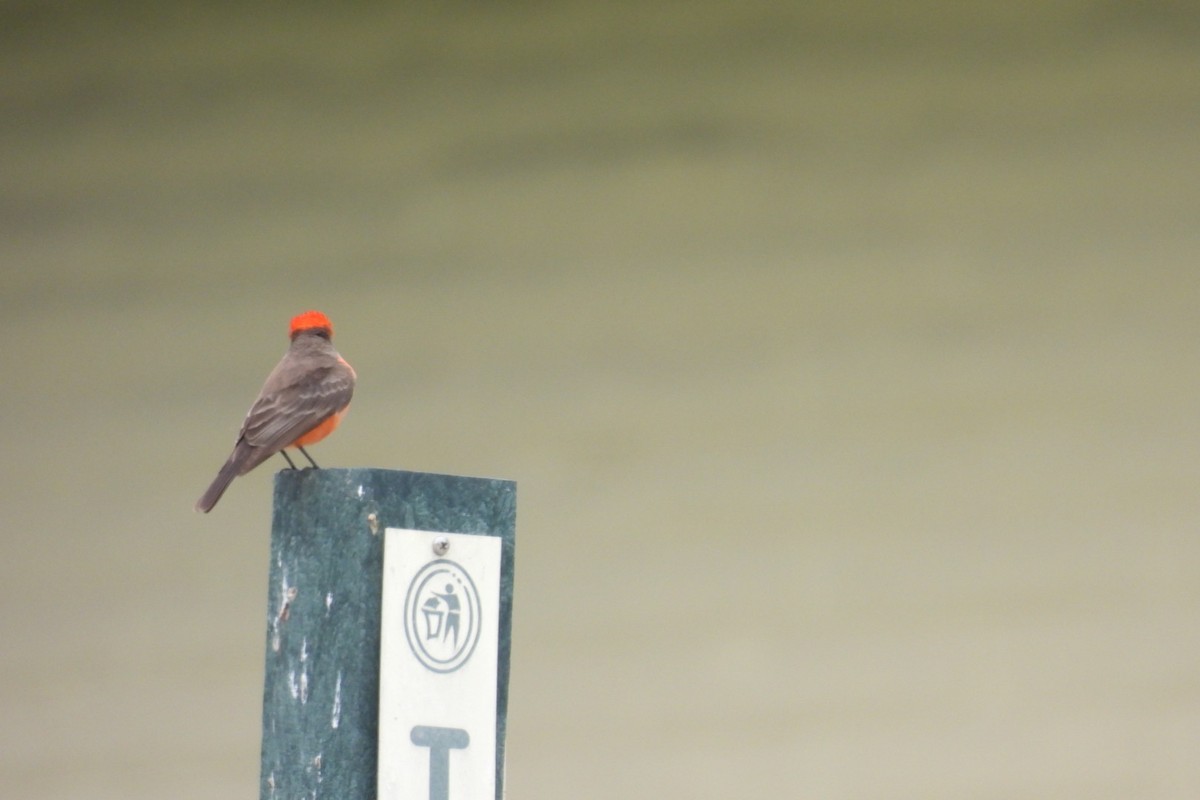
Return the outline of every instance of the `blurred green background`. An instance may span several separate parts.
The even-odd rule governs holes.
[[[517,586],[508,768],[510,798],[1188,798],[1200,797],[1200,538],[1197,533],[1200,150],[1200,13],[1192,3],[701,3],[331,4],[6,4],[0,12],[0,318],[4,442],[0,464],[0,795],[24,800],[256,797],[271,479],[279,459],[238,480],[209,517],[190,510],[229,450],[244,412],[285,347],[288,318],[313,306],[333,317],[338,347],[360,374],[354,406],[339,432],[312,452],[321,463],[515,478],[519,483]]]

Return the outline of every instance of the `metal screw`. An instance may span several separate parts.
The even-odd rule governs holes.
[[[443,536],[438,536],[433,540],[432,547],[434,554],[441,556],[445,555],[448,551],[450,547],[450,543],[447,537]]]

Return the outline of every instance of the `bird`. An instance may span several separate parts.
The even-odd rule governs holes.
[[[245,417],[232,452],[209,487],[195,504],[195,511],[207,513],[214,507],[235,477],[245,474],[278,452],[286,459],[290,468],[297,468],[284,449],[296,448],[314,468],[320,468],[303,447],[322,440],[337,428],[351,401],[357,375],[332,344],[333,327],[328,317],[319,311],[309,310],[295,316],[290,321],[288,350],[268,376],[258,396]]]

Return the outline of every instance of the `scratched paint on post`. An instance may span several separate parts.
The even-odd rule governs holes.
[[[438,800],[495,797],[496,776],[497,680],[501,540],[497,537],[388,528],[385,533],[381,633],[378,800],[398,800],[417,797]]]

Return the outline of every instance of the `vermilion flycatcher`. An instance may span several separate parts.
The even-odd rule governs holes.
[[[208,512],[213,508],[234,478],[248,472],[276,453],[283,455],[292,469],[296,466],[284,450],[285,446],[297,448],[313,466],[317,465],[302,446],[320,441],[337,427],[351,400],[356,378],[354,371],[332,345],[332,325],[325,315],[317,311],[307,311],[291,319],[289,349],[268,377],[244,420],[233,451],[211,485],[194,506],[197,511]]]

